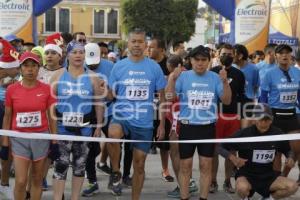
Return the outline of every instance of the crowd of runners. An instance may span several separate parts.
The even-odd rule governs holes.
[[[225,192],[236,193],[243,199],[250,199],[256,191],[264,199],[280,199],[292,195],[297,191],[300,180],[287,178],[289,173],[297,162],[300,169],[300,141],[278,141],[214,144],[216,143],[163,143],[158,141],[195,140],[265,136],[294,133],[299,130],[300,116],[300,50],[295,51],[288,45],[267,44],[263,51],[256,51],[250,55],[246,47],[240,44],[200,45],[192,49],[185,50],[184,42],[179,41],[173,44],[172,55],[168,52],[162,39],[156,37],[148,39],[142,29],[133,29],[128,36],[127,52],[110,52],[106,43],[89,43],[84,32],[56,34],[49,35],[45,40],[43,46],[36,46],[31,43],[25,43],[14,35],[9,35],[0,39],[0,122],[2,129],[18,131],[27,134],[41,133],[73,136],[102,137],[117,139],[156,141],[152,143],[107,143],[33,139],[1,136],[1,181],[0,192],[9,199],[22,200],[27,199],[36,200],[41,199],[43,190],[48,190],[47,176],[49,167],[53,167],[52,181],[53,200],[63,200],[68,169],[72,166],[71,200],[77,200],[81,196],[87,197],[95,195],[99,192],[96,167],[109,175],[108,188],[115,196],[121,196],[123,187],[130,187],[133,200],[140,200],[145,176],[145,161],[149,152],[154,153],[159,148],[161,163],[161,176],[167,182],[177,182],[179,186],[166,193],[167,196],[184,200],[199,190],[199,200],[206,200],[209,193],[216,193],[219,189],[217,178],[219,164],[225,169],[225,179],[222,184]],[[199,161],[200,178],[192,174],[193,160],[196,148]],[[13,170],[15,178],[14,189],[9,184],[9,180]],[[82,188],[86,176],[89,184],[87,188]],[[219,156],[225,157],[225,163],[219,163]],[[230,178],[235,175],[234,188]],[[173,177],[169,166],[172,166]]]

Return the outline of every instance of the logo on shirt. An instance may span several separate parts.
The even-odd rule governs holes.
[[[145,75],[145,72],[143,71],[131,71],[131,70],[128,72],[130,76],[135,75]]]
[[[45,95],[41,93],[42,94],[38,94],[35,96],[39,97]]]
[[[192,83],[192,87],[208,87],[208,84],[198,83]]]

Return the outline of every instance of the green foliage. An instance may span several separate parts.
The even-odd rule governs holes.
[[[122,0],[121,9],[122,7],[122,22],[123,30],[127,33],[131,30],[138,27],[144,29],[149,36],[153,36],[162,38],[165,41],[167,49],[173,41],[188,41],[194,33],[195,29],[195,19],[197,14],[197,10],[198,0]]]

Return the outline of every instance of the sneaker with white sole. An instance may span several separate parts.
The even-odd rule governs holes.
[[[11,200],[15,199],[13,197],[13,191],[11,187],[7,185],[3,186],[4,185],[0,185],[0,193],[2,193],[7,200]]]
[[[90,197],[100,192],[99,187],[97,183],[89,183],[87,188],[84,190],[83,189],[82,196],[85,197]]]

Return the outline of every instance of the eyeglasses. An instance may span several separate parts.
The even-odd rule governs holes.
[[[86,39],[78,39],[77,41],[81,43],[86,43]]]
[[[287,80],[290,84],[292,81],[290,76],[288,72],[288,71],[283,70],[282,69],[283,73],[287,79]]]

